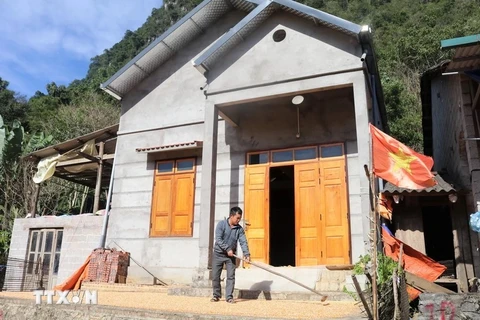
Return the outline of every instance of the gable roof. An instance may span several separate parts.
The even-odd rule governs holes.
[[[221,37],[208,49],[196,59],[193,61],[193,65],[202,73],[206,72],[225,53],[229,51],[243,40],[247,36],[253,32],[256,28],[266,20],[275,12],[279,10],[283,10],[304,18],[311,19],[316,24],[321,24],[342,32],[354,37],[357,37],[362,28],[358,25],[340,18],[304,5],[290,0],[268,0],[261,3],[234,27]]]
[[[362,36],[361,32],[370,34],[370,29],[329,14],[290,0],[205,0],[191,11],[143,50],[110,78],[100,85],[102,89],[116,98],[120,99],[142,81],[184,47],[203,33],[209,27],[214,24],[217,20],[230,11],[237,10],[248,12],[247,16],[228,32],[221,37],[206,51],[193,61],[193,65],[202,73],[208,70],[217,60],[221,56],[243,40],[243,38],[253,31],[272,14],[276,11],[283,10],[307,19],[311,19],[315,24],[324,25],[354,37],[360,42],[368,42],[368,55],[374,54],[370,44],[371,36]]]

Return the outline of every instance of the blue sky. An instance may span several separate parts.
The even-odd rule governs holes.
[[[46,84],[53,81],[59,84],[67,85],[74,80],[83,78],[86,74],[91,58],[109,48],[122,39],[124,34],[127,29],[134,31],[144,23],[154,8],[162,7],[162,0],[9,0],[0,0],[0,77],[10,82],[9,89],[16,91],[28,97],[32,96],[38,89],[44,93]]]

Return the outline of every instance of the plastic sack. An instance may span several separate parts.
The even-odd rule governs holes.
[[[470,226],[472,230],[478,233],[480,233],[480,212],[476,212],[476,213],[470,215]]]

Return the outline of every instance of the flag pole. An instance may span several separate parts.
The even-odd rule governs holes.
[[[372,308],[373,320],[378,320],[378,296],[377,273],[377,262],[378,248],[377,244],[378,240],[378,235],[377,231],[378,225],[377,204],[376,185],[375,181],[376,181],[374,172],[373,145],[372,133],[370,129],[369,131],[370,143],[369,147],[370,157],[370,169],[366,164],[364,167],[366,174],[369,179],[369,183],[371,195],[371,209],[370,213],[371,217],[371,226],[373,230],[372,240],[373,244],[372,251],[372,295]]]
[[[372,272],[372,308],[373,320],[378,320],[378,297],[377,274],[377,261],[378,249],[377,245],[378,239],[377,231],[378,227],[377,216],[377,198],[375,192],[375,176],[373,172],[373,167],[371,172],[366,164],[364,166],[365,171],[369,181],[370,190],[371,196],[371,206],[370,215],[371,229],[373,230],[373,234],[371,238],[372,248],[371,246]]]
[[[375,176],[372,168],[372,172],[370,174],[372,195],[372,199],[373,211],[372,209],[373,217],[373,248],[372,266],[373,274],[372,281],[373,303],[373,320],[378,320],[378,297],[377,274],[377,263],[378,251],[377,253],[378,245],[378,225],[377,204],[376,185],[375,180],[376,182]]]

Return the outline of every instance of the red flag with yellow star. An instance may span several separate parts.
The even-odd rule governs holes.
[[[422,189],[434,186],[436,182],[431,171],[434,163],[432,158],[418,153],[393,138],[389,136],[370,124],[370,130],[372,139],[373,151],[373,170],[375,175],[383,179],[388,181],[398,187],[410,189]]]

